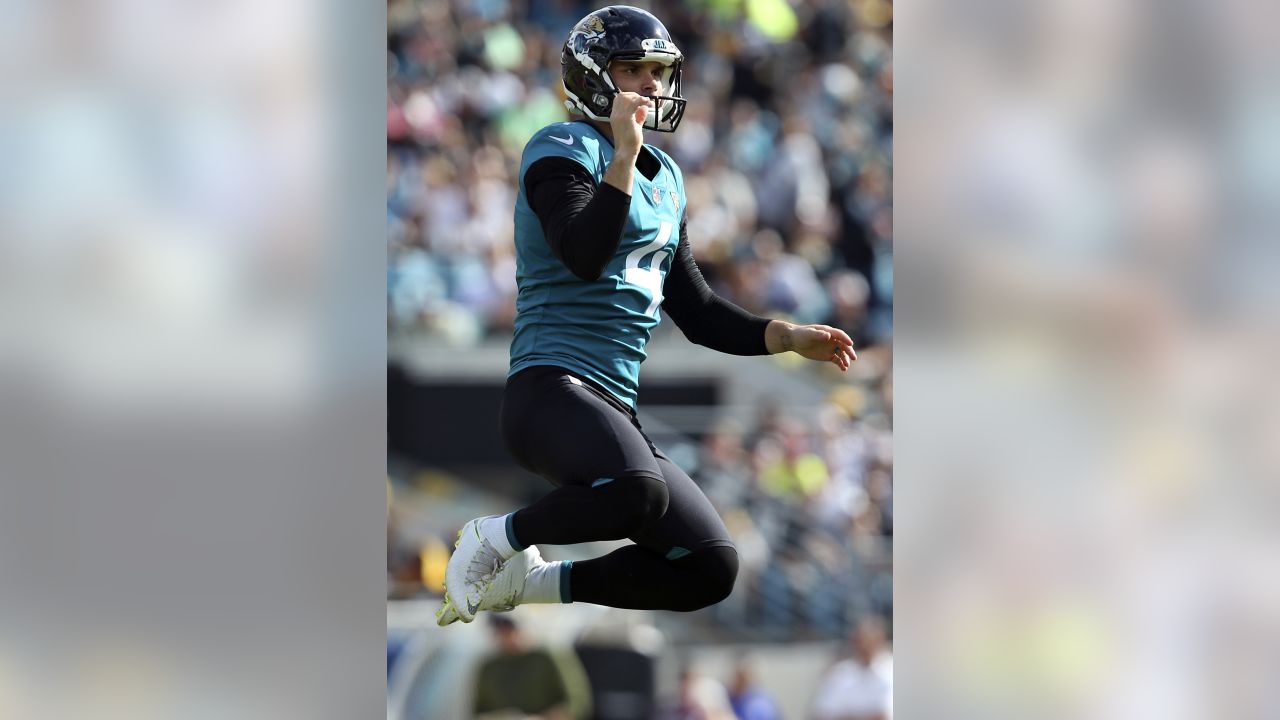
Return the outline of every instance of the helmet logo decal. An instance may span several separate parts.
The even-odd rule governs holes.
[[[603,21],[597,15],[589,15],[572,30],[569,43],[576,52],[584,52],[588,43],[592,41],[603,41],[606,36]]]

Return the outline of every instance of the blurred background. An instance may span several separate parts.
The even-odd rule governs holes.
[[[902,718],[1156,718],[1170,720],[1280,717],[1280,522],[1280,386],[1276,371],[1280,347],[1280,145],[1275,129],[1280,118],[1280,5],[1255,0],[1154,2],[1143,0],[988,0],[970,3],[924,0],[897,6],[895,53],[901,88],[896,105],[897,300],[894,363],[899,388],[895,432],[899,529],[895,545],[896,710]]]
[[[689,108],[677,133],[646,135],[675,158],[685,174],[690,237],[696,260],[716,292],[757,314],[839,326],[854,337],[860,358],[848,374],[794,357],[731,359],[688,343],[670,321],[658,326],[642,371],[639,417],[652,438],[699,483],[725,520],[741,553],[742,569],[730,599],[693,614],[646,613],[577,605],[517,608],[514,628],[433,624],[453,534],[470,517],[515,510],[551,487],[510,462],[497,431],[497,413],[506,374],[516,288],[512,220],[520,155],[527,138],[544,125],[565,119],[559,52],[573,24],[605,3],[521,0],[394,0],[388,3],[387,197],[388,441],[388,714],[396,718],[468,718],[487,654],[544,646],[568,665],[566,687],[588,687],[592,710],[571,702],[568,716],[606,718],[888,717],[893,522],[892,379],[890,352],[893,322],[892,123],[892,4],[883,0],[775,0],[639,3],[662,20],[686,56],[682,88]],[[593,558],[614,546],[543,547],[548,559]]]
[[[16,1],[0,10],[0,368],[0,718],[365,718],[384,706],[385,592],[385,253],[385,12],[377,3],[224,0],[197,4],[128,0]]]

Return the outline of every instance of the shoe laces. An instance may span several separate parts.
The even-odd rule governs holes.
[[[487,540],[482,539],[476,553],[468,563],[467,582],[482,582],[496,574],[504,562],[500,554]]]

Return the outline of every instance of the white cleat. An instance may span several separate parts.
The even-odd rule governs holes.
[[[532,569],[546,564],[536,546],[531,546],[507,561],[482,592],[477,611],[486,610],[496,612],[508,612],[521,603],[527,577]],[[442,627],[463,619],[447,595],[436,615],[437,624]]]
[[[446,603],[452,606],[463,622],[470,623],[480,608],[481,596],[485,588],[501,569],[505,562],[498,550],[480,533],[480,522],[488,518],[477,518],[467,522],[459,532],[454,551],[447,565],[445,577],[445,587]]]

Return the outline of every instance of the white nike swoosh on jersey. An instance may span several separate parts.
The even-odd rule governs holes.
[[[551,135],[547,135],[552,139],[567,145],[573,145],[573,135],[566,138],[562,138]]]

